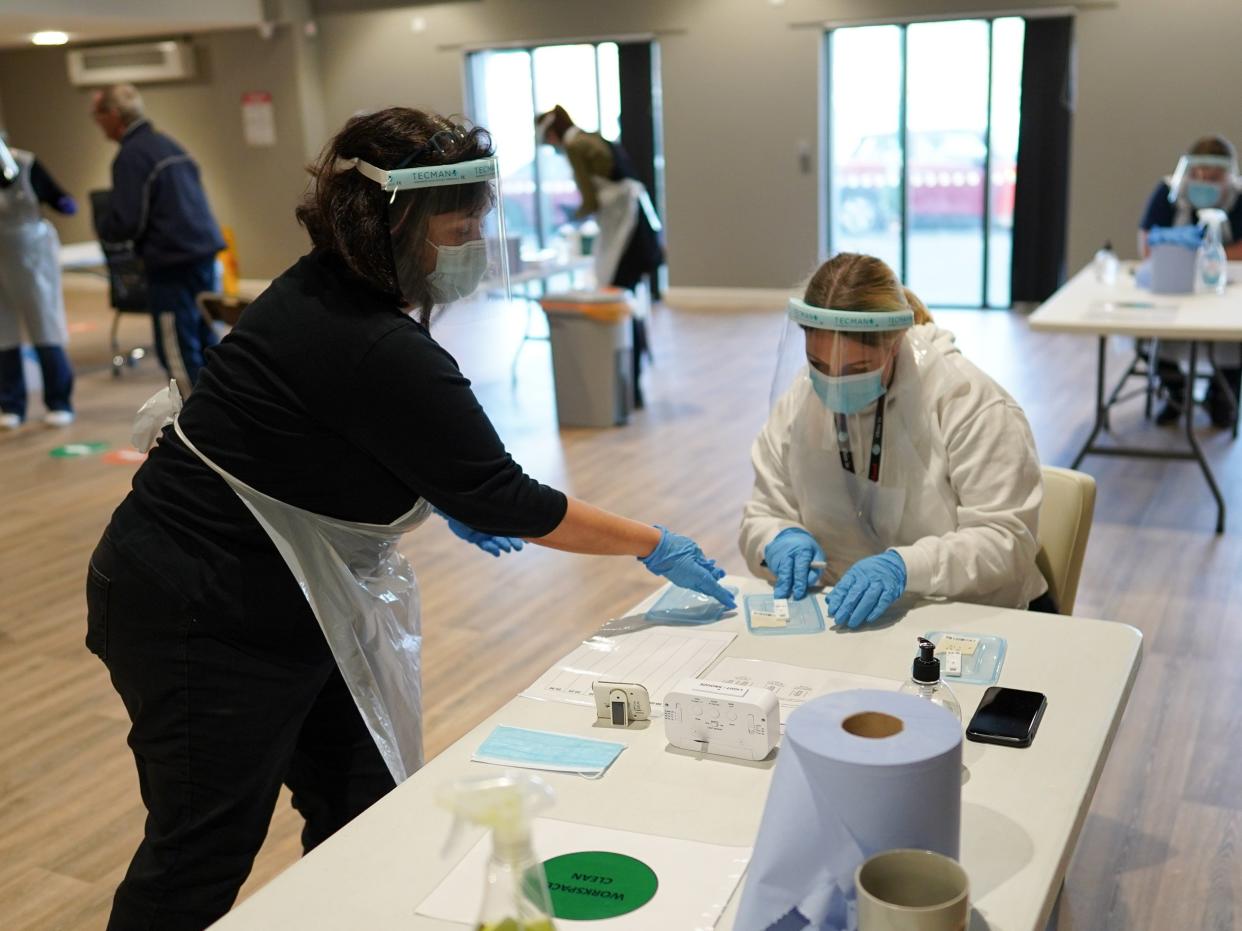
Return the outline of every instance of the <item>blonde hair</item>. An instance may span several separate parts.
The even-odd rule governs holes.
[[[916,325],[934,322],[921,298],[902,285],[890,267],[881,260],[873,256],[854,253],[838,253],[822,265],[812,277],[806,289],[804,300],[813,306],[832,309],[874,312],[908,310],[913,312]]]
[[[98,92],[95,106],[97,111],[110,110],[116,112],[125,126],[129,126],[144,117],[144,104],[141,94],[133,84],[123,83],[109,86]]]

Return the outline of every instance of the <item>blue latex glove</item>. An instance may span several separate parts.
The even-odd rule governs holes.
[[[77,213],[77,205],[73,198],[66,194],[58,199],[55,206],[57,211],[66,216],[71,216]]]
[[[854,628],[874,621],[895,601],[904,593],[907,582],[906,566],[900,556],[892,550],[857,561],[845,574],[828,596],[827,608],[836,625]]]
[[[639,559],[649,571],[666,578],[675,585],[696,591],[714,598],[730,610],[736,607],[734,596],[717,582],[727,573],[706,557],[696,543],[687,537],[673,533],[659,525],[655,525],[661,532],[660,540],[652,553]]]
[[[524,543],[521,539],[509,537],[495,536],[477,531],[437,510],[440,516],[444,517],[450,530],[458,537],[477,546],[484,551],[495,557],[499,557],[502,552],[517,552],[523,548]]]
[[[764,561],[776,577],[773,593],[773,598],[800,600],[806,596],[808,588],[817,581],[822,571],[822,567],[811,569],[811,562],[826,563],[825,553],[811,534],[802,528],[789,527],[780,532],[764,549]]]

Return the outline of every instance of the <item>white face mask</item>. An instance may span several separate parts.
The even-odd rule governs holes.
[[[436,304],[446,304],[467,297],[476,290],[486,273],[488,265],[487,243],[481,239],[456,246],[442,246],[430,243],[438,251],[435,269],[427,275],[426,283]]]

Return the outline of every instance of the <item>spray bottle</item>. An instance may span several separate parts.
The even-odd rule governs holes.
[[[1223,243],[1222,229],[1228,218],[1227,214],[1219,208],[1205,208],[1198,211],[1198,222],[1205,230],[1195,258],[1195,290],[1199,293],[1209,293],[1224,294],[1226,286],[1226,255]]]
[[[492,849],[487,867],[482,905],[474,931],[555,931],[550,898],[541,861],[535,856],[531,842],[530,823],[534,814],[549,807],[553,800],[552,790],[546,783],[532,775],[507,772],[501,775],[459,781],[445,787],[438,793],[437,801],[456,815],[455,830],[463,820],[489,828],[492,832]]]

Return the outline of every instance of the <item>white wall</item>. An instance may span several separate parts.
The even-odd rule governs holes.
[[[684,286],[788,287],[818,261],[820,198],[817,174],[800,174],[797,155],[800,140],[819,148],[821,28],[792,28],[794,24],[1060,7],[1062,0],[794,0],[773,6],[770,0],[482,0],[319,16],[317,39],[305,40],[288,27],[266,44],[250,30],[205,36],[210,72],[194,84],[153,87],[148,93],[154,118],[180,138],[200,161],[220,219],[237,227],[245,275],[272,274],[305,247],[305,238],[292,222],[292,208],[303,185],[302,163],[330,131],[359,110],[400,103],[459,113],[464,107],[464,46],[655,33],[662,52],[669,254],[672,284]],[[1203,132],[1221,132],[1242,144],[1242,108],[1237,104],[1242,5],[1238,0],[1120,0],[1114,5],[1093,4],[1077,16],[1078,90],[1071,154],[1070,262],[1081,266],[1106,237],[1131,252],[1139,211],[1157,177],[1168,172],[1185,145]],[[64,79],[63,49],[0,52],[0,101],[16,144],[34,148],[76,193],[106,180],[110,151],[85,113],[86,98]],[[238,95],[249,88],[274,90],[281,146],[272,150],[250,150],[241,145]],[[85,238],[85,226],[69,223],[66,238]],[[426,31],[411,31],[414,15],[424,18]]]
[[[298,37],[291,27],[282,27],[266,42],[252,29],[205,34],[194,39],[199,52],[199,75],[191,82],[145,85],[141,88],[151,123],[177,140],[199,163],[208,197],[218,221],[235,229],[243,277],[269,277],[278,274],[306,250],[309,241],[294,221],[293,210],[305,187],[308,141],[305,135],[299,76]],[[65,74],[64,49],[28,49],[0,52],[0,97],[13,144],[34,151],[61,185],[78,199],[83,209],[74,218],[51,217],[64,243],[93,239],[86,202],[88,190],[110,187],[110,167],[117,146],[105,139],[90,116],[90,92],[70,86]],[[242,139],[241,93],[261,89],[273,93],[277,144],[269,148],[248,148]]]
[[[387,11],[322,16],[320,34],[328,123],[335,126],[356,110],[399,102],[456,112],[464,107],[461,46],[656,32],[663,63],[670,280],[676,285],[782,287],[791,283],[816,263],[821,209],[817,178],[798,171],[797,146],[803,139],[819,150],[821,30],[791,24],[1052,8],[1061,8],[1065,0],[795,0],[776,6],[765,0],[521,0],[485,0]],[[1130,251],[1140,209],[1157,176],[1168,172],[1182,147],[1204,131],[1222,132],[1242,143],[1242,108],[1237,105],[1238,50],[1242,48],[1242,5],[1236,0],[1121,0],[1111,7],[1095,4],[1077,15],[1078,107],[1073,128],[1070,227],[1070,265],[1082,265],[1106,237]],[[426,20],[426,32],[411,32],[413,14]]]

